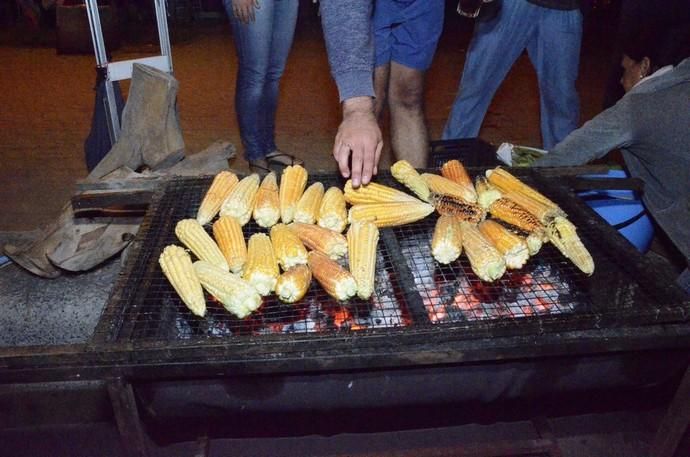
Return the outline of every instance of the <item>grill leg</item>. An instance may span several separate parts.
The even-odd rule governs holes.
[[[122,378],[116,378],[108,381],[107,386],[116,421],[123,445],[129,457],[147,457],[148,453],[145,435],[138,413],[137,407],[131,383],[127,382]]]
[[[690,366],[688,366],[666,414],[661,423],[656,433],[650,449],[650,457],[673,457],[682,438],[690,422]]]

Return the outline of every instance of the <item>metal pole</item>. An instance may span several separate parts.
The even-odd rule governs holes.
[[[166,0],[154,0],[154,4],[155,6],[161,52],[167,59],[167,60],[171,75],[173,72],[171,53],[171,47],[169,39],[169,35],[167,19]]]

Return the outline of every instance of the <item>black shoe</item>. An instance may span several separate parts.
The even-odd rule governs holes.
[[[304,161],[290,154],[283,152],[279,151],[275,151],[268,154],[263,158],[268,162],[269,166],[273,166],[282,167],[298,165],[304,166]]]

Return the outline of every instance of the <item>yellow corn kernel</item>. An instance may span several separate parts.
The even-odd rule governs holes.
[[[170,245],[165,247],[159,258],[159,263],[164,274],[179,296],[190,311],[195,315],[203,317],[206,312],[206,303],[201,284],[194,269],[190,256],[183,248],[174,245]]]
[[[247,250],[242,228],[235,218],[227,216],[221,216],[213,225],[213,234],[215,239],[229,266],[230,271],[237,274],[241,273],[247,258]]]
[[[484,219],[486,215],[484,209],[477,204],[468,202],[466,200],[448,195],[440,195],[432,192],[430,201],[439,214],[447,216],[455,216],[460,220],[477,223]]]
[[[544,241],[545,233],[533,232],[534,233],[529,233],[525,239],[528,249],[530,257],[536,255],[540,250],[542,246]]]
[[[310,251],[308,257],[308,263],[314,277],[328,294],[338,300],[346,300],[354,296],[357,292],[357,284],[352,274],[337,263],[322,253],[317,251]]]
[[[355,189],[352,187],[351,180],[348,180],[344,187],[344,197],[347,202],[352,205],[358,204],[408,202],[418,202],[418,199],[394,188],[373,182],[366,185],[362,185]]]
[[[306,294],[310,285],[312,276],[311,271],[308,265],[295,265],[279,276],[276,286],[276,293],[279,299],[286,303],[294,303],[302,299]]]
[[[250,237],[248,244],[248,255],[243,274],[243,278],[251,284],[257,291],[260,295],[265,296],[269,294],[274,290],[279,274],[279,267],[276,259],[274,253],[270,238],[266,235],[262,233],[256,233]]]
[[[475,224],[461,221],[462,242],[464,250],[470,262],[471,268],[480,279],[490,282],[497,280],[505,273],[506,267],[505,260],[499,251],[484,237]]]
[[[502,197],[501,192],[488,182],[488,180],[483,176],[477,176],[475,182],[475,188],[478,198],[478,202],[480,206],[486,210],[488,210],[491,204],[495,201]]]
[[[503,197],[516,203],[521,207],[536,217],[542,224],[546,224],[557,216],[565,216],[565,213],[558,207],[546,205],[522,193],[514,191],[509,191],[503,194]]]
[[[347,213],[346,204],[343,193],[338,187],[330,187],[325,193],[318,213],[317,222],[319,226],[341,233],[345,228],[347,224]]]
[[[460,255],[462,251],[462,234],[460,228],[460,222],[456,216],[445,216],[441,215],[437,220],[432,238],[431,245],[432,255],[439,263],[448,264],[456,260]]]
[[[426,173],[422,173],[422,177],[428,186],[431,192],[437,194],[450,196],[461,199],[474,204],[477,200],[476,191],[472,188],[471,190],[455,182],[436,174]]]
[[[348,218],[351,223],[354,221],[372,221],[378,228],[397,226],[403,225],[415,222],[429,215],[434,211],[434,207],[427,203],[420,201],[415,202],[406,202],[366,204],[359,204],[355,205],[350,208]]]
[[[220,210],[220,215],[235,217],[241,225],[245,225],[251,217],[254,206],[256,196],[260,182],[259,174],[254,173],[242,179],[233,189],[228,197],[224,202]]]
[[[477,201],[476,192],[472,181],[467,171],[460,161],[456,160],[447,161],[442,167],[441,172],[442,176],[466,188],[469,193],[474,194],[474,199],[471,201]]]
[[[289,166],[284,169],[281,177],[279,194],[280,198],[280,209],[282,222],[287,224],[293,221],[296,207],[305,189],[308,177],[307,171],[300,165]]]
[[[237,176],[233,173],[229,171],[220,171],[214,178],[209,188],[204,196],[197,212],[196,220],[202,225],[211,221],[218,213],[222,204],[228,196],[233,188],[238,182]]]
[[[262,303],[262,299],[253,286],[238,276],[223,270],[205,261],[198,261],[193,264],[195,272],[204,288],[223,305],[226,310],[239,318],[244,318],[260,307]]]
[[[590,254],[580,239],[576,232],[576,228],[570,221],[563,217],[557,215],[546,227],[546,233],[549,239],[563,255],[569,259],[585,274],[590,275],[594,272],[594,262]]]
[[[280,218],[280,203],[279,190],[274,172],[270,172],[264,178],[257,192],[253,213],[254,219],[259,226],[266,228],[270,227],[277,223]]]
[[[350,272],[355,279],[357,286],[357,296],[362,299],[369,299],[374,290],[375,284],[376,254],[379,237],[379,231],[375,224],[368,222],[363,222],[355,221],[350,227],[347,233]]]
[[[295,222],[289,225],[289,227],[309,249],[315,250],[321,252],[334,259],[340,258],[347,254],[347,241],[344,235],[337,232],[321,227],[317,225]]]
[[[198,259],[207,261],[225,270],[229,270],[229,266],[224,256],[216,243],[212,238],[195,219],[184,219],[177,223],[175,229],[175,234],[180,241],[195,254]]]
[[[486,170],[485,174],[491,184],[500,190],[504,194],[510,191],[518,192],[535,200],[538,201],[547,206],[558,208],[558,205],[539,192],[535,189],[529,186],[507,171],[503,168],[497,167],[491,170]]]
[[[286,270],[295,265],[307,263],[307,251],[304,245],[298,236],[284,224],[280,223],[275,225],[271,228],[270,235],[271,241],[276,258],[281,267]]]
[[[512,201],[504,198],[499,198],[490,205],[489,210],[490,214],[494,217],[510,224],[528,233],[544,233],[544,225],[533,215]]]
[[[497,249],[503,255],[507,269],[518,269],[524,266],[529,257],[529,252],[527,244],[523,238],[509,230],[497,222],[492,220],[487,220],[479,224],[479,230]]]
[[[404,160],[399,160],[392,165],[390,170],[395,179],[404,185],[424,201],[429,201],[430,190],[426,182],[422,178],[415,168],[408,162]]]
[[[314,224],[324,195],[324,188],[323,184],[319,182],[315,182],[306,189],[296,206],[294,217],[294,221],[309,224]]]

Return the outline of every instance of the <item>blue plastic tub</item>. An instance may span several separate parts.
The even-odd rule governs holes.
[[[639,197],[633,191],[625,190],[605,190],[603,191],[594,191],[582,192],[578,194],[585,202],[589,206],[615,228],[643,254],[649,249],[654,233],[653,224]],[[610,170],[607,174],[593,175],[585,175],[586,178],[625,178],[629,176],[622,170]]]

